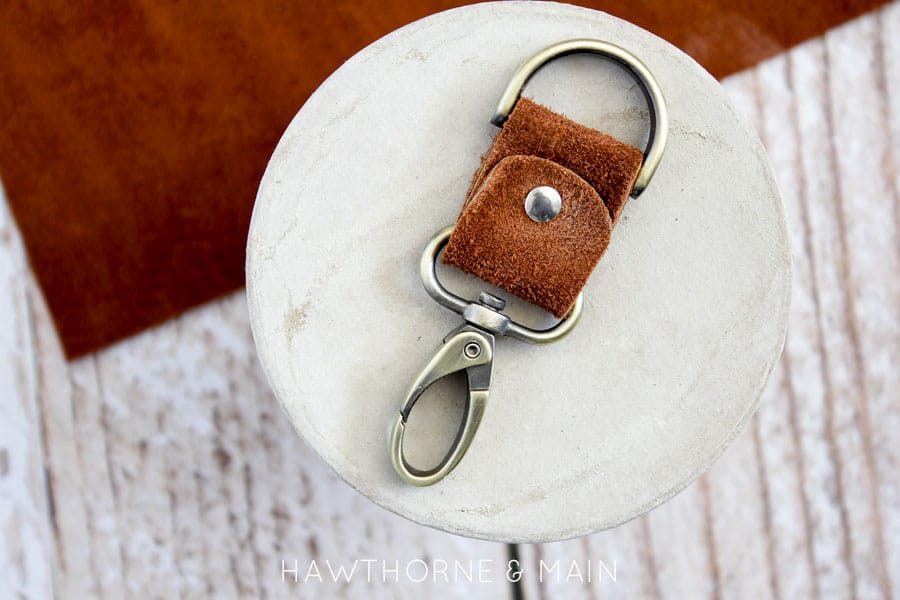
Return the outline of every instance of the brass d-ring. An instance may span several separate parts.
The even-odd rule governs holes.
[[[644,191],[660,163],[667,139],[668,125],[667,111],[664,98],[656,81],[645,64],[628,51],[616,45],[604,41],[589,39],[575,39],[557,43],[538,52],[525,61],[516,71],[512,77],[499,102],[491,122],[501,128],[506,122],[527,82],[539,69],[552,60],[567,55],[581,53],[597,54],[613,60],[621,65],[637,79],[647,102],[650,114],[650,131],[649,140],[644,152],[643,164],[636,179],[630,195],[635,198]]]

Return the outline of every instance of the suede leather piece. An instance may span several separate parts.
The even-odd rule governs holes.
[[[533,304],[540,306],[560,318],[566,315],[609,243],[612,225],[607,207],[593,188],[574,172],[546,159],[518,155],[504,158],[495,165],[466,204],[443,255],[444,262],[461,268],[516,295]],[[541,185],[553,186],[563,198],[561,212],[549,222],[539,223],[529,218],[523,207],[524,198],[530,190]]]
[[[523,96],[518,100],[513,111],[486,153],[470,187],[467,198],[480,186],[491,169],[504,157],[515,155],[537,156],[557,163],[573,171],[595,188],[608,207],[613,223],[617,221],[623,207],[628,198],[643,159],[642,152],[606,134],[573,121]]]
[[[443,263],[457,267],[548,311],[560,319],[566,315],[608,246],[612,228],[620,215],[642,164],[643,157],[640,151],[598,131],[576,123],[526,98],[520,98],[513,111],[482,160],[442,258]],[[531,220],[524,208],[524,201],[529,191],[538,186],[552,186],[562,197],[562,212],[551,220],[542,224]]]

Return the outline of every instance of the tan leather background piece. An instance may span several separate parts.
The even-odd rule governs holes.
[[[84,354],[242,285],[245,237],[256,187],[278,137],[303,101],[343,60],[387,32],[420,17],[464,2],[391,0],[368,4],[345,0],[280,2],[252,1],[228,3],[149,1],[71,3],[55,0],[28,3],[11,0],[0,5],[0,174],[34,269],[70,358]],[[808,2],[792,0],[594,2],[577,3],[607,11],[656,32],[694,56],[715,75],[720,77],[741,69],[879,5],[883,0]]]

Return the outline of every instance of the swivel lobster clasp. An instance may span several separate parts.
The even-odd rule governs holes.
[[[579,320],[583,307],[583,301],[580,294],[568,317],[548,329],[537,330],[518,323],[502,312],[505,307],[505,301],[483,291],[477,301],[469,301],[447,290],[437,278],[435,264],[453,229],[450,225],[437,233],[426,246],[420,262],[420,273],[425,289],[434,300],[463,317],[465,323],[448,334],[439,348],[412,383],[395,421],[391,441],[392,463],[399,476],[406,482],[419,486],[431,485],[441,480],[454,469],[471,445],[484,413],[490,391],[495,344],[495,336],[506,336],[535,344],[547,344],[560,339],[570,333]],[[409,415],[424,391],[441,378],[460,371],[465,371],[468,383],[465,411],[454,441],[444,458],[436,467],[426,470],[417,469],[409,464],[405,457],[403,439]]]
[[[494,335],[471,325],[465,324],[454,330],[444,338],[443,343],[411,385],[394,426],[392,437],[392,461],[397,472],[406,482],[420,486],[432,485],[452,471],[469,448],[483,416],[490,391],[493,366]],[[408,417],[414,406],[426,389],[441,378],[465,370],[468,382],[468,389],[464,415],[453,443],[443,460],[435,468],[423,470],[412,467],[405,458],[403,440]]]

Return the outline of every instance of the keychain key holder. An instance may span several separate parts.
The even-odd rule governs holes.
[[[370,501],[415,522],[452,533],[500,542],[549,542],[615,527],[665,502],[707,469],[751,419],[784,341],[790,295],[790,248],[782,203],[765,150],[721,85],[684,53],[649,32],[602,12],[554,2],[489,2],[438,13],[393,32],[347,61],[303,104],[277,145],[259,187],[247,244],[247,308],[260,364],[282,409],[263,396],[248,404],[263,430],[277,428],[269,475],[293,482],[289,497],[341,495],[323,464]],[[626,60],[557,43],[588,38],[612,42],[645,64],[666,100],[656,104]],[[346,514],[356,526],[392,527],[390,517],[363,504]],[[393,462],[404,457],[414,481],[450,473],[434,485],[418,487],[400,476]],[[645,189],[652,162],[648,139],[665,151]],[[403,420],[402,450],[394,452],[392,434]],[[240,374],[260,377],[250,357]],[[539,56],[529,69],[516,69],[531,55]],[[489,123],[501,112],[502,128]],[[291,427],[305,443],[291,439]]]
[[[610,242],[610,233],[628,197],[638,197],[649,184],[662,158],[667,139],[668,119],[664,97],[652,73],[635,55],[615,44],[595,39],[575,39],[554,44],[534,54],[517,69],[501,97],[491,122],[501,128],[473,181],[457,224],[440,230],[426,246],[418,270],[427,294],[442,306],[461,315],[465,323],[448,333],[442,344],[412,382],[394,422],[390,445],[392,464],[403,481],[418,486],[430,486],[447,476],[460,462],[475,438],[490,396],[496,335],[534,344],[548,344],[562,339],[575,328],[584,310],[581,289]],[[520,96],[526,84],[537,71],[556,58],[577,53],[595,54],[620,64],[637,80],[648,105],[650,120],[649,140],[643,153],[597,131],[580,125]],[[410,413],[425,391],[441,378],[463,371],[467,379],[467,394],[461,424],[448,452],[435,467],[423,469],[412,466],[404,454],[404,436]],[[483,291],[476,302],[467,300],[446,289],[437,277],[435,266],[443,250],[443,262],[457,267],[549,311],[560,320],[546,331],[529,328],[504,314],[505,300]]]

